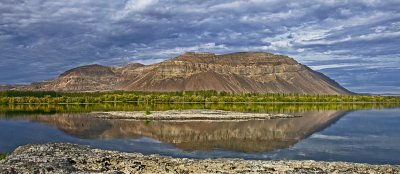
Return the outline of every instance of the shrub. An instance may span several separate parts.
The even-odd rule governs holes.
[[[152,113],[148,110],[146,110],[145,113],[145,115],[150,115]]]
[[[0,160],[1,160],[5,159],[8,155],[8,153],[0,153]]]

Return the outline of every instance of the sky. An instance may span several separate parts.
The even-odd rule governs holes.
[[[148,64],[159,62],[188,51],[213,52],[220,54],[243,51],[262,51],[286,55],[294,58],[301,63],[325,74],[353,92],[368,93],[391,93],[400,94],[400,0],[304,0],[300,1],[280,0],[130,0],[0,0],[0,84],[11,83],[23,84],[56,78],[62,72],[75,67],[88,64],[121,65],[133,62]]]

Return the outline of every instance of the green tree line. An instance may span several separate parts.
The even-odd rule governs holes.
[[[294,103],[298,102],[315,103],[358,103],[362,102],[369,103],[400,103],[400,97],[392,96],[347,95],[327,95],[291,94],[261,94],[253,93],[233,94],[225,92],[207,91],[194,91],[172,92],[129,92],[123,91],[101,92],[73,92],[69,93],[49,91],[0,91],[0,104],[63,104],[72,103],[76,104],[93,103],[124,102],[123,103],[135,102],[152,103],[278,103],[283,102]]]
[[[30,114],[45,114],[68,113],[82,113],[96,111],[155,111],[174,110],[197,109],[205,109],[220,110],[244,112],[266,112],[271,113],[276,112],[276,113],[299,112],[308,111],[331,110],[350,110],[373,109],[398,108],[400,104],[392,103],[330,103],[304,104],[298,103],[294,104],[288,103],[247,104],[241,103],[186,103],[164,104],[129,103],[102,103],[100,104],[18,104],[0,105],[0,114],[4,114],[7,116]]]

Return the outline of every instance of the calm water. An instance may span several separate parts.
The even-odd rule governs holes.
[[[363,162],[377,164],[400,164],[400,109],[389,106],[311,106],[293,105],[271,106],[251,106],[247,105],[233,106],[209,106],[205,105],[195,106],[145,106],[157,110],[198,108],[234,110],[250,112],[265,112],[298,114],[304,117],[288,119],[212,122],[186,122],[154,121],[150,122],[127,120],[107,120],[90,117],[84,112],[94,110],[143,110],[143,106],[118,106],[100,108],[93,106],[27,106],[2,106],[0,112],[0,152],[13,151],[17,146],[33,143],[62,142],[68,142],[88,145],[99,148],[130,152],[140,152],[146,154],[158,154],[178,157],[201,158],[217,158],[222,157],[252,159],[306,159],[332,161],[340,161]]]

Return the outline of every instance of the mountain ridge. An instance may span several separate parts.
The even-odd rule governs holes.
[[[82,66],[71,69],[61,74],[54,80],[33,83],[22,88],[29,90],[81,91],[100,91],[115,90],[138,91],[158,91],[162,92],[179,91],[191,91],[208,90],[223,91],[233,93],[288,93],[311,94],[350,94],[352,93],[333,80],[321,73],[317,72],[289,57],[265,52],[241,52],[218,55],[213,53],[207,52],[200,53],[192,52],[188,52],[178,56],[158,63],[147,65],[136,63],[129,64],[124,66],[104,66],[95,64]]]

